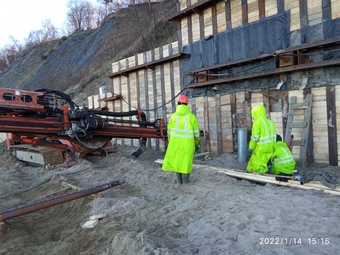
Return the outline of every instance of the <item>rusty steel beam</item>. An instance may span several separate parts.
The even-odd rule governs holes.
[[[16,217],[44,209],[60,204],[74,200],[80,198],[96,193],[106,190],[113,187],[124,183],[126,181],[120,181],[116,180],[102,185],[89,188],[76,192],[55,197],[38,202],[30,204],[23,205],[17,208],[7,210],[7,211],[0,212],[0,222]]]

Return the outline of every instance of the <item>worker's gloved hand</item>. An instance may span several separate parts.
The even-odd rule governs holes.
[[[248,151],[248,155],[251,156],[253,152],[253,150],[249,148]]]
[[[201,152],[200,147],[196,146],[195,149],[195,153],[200,153]]]

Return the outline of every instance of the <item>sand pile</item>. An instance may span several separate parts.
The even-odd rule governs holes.
[[[79,159],[77,165],[67,169],[46,170],[40,167],[30,167],[13,159],[4,148],[1,152],[0,212],[38,199],[61,188],[63,182],[85,189],[116,180],[124,180],[125,183],[102,192],[102,196],[89,196],[36,212],[17,217],[6,221],[7,233],[0,233],[0,254],[79,254],[83,255],[102,254],[265,254],[337,254],[340,248],[340,210],[340,197],[319,191],[283,187],[270,184],[262,185],[243,180],[236,179],[214,170],[211,166],[228,168],[243,169],[244,165],[238,164],[236,155],[226,154],[208,161],[195,161],[190,184],[182,186],[176,183],[175,174],[161,171],[161,165],[153,161],[164,158],[164,154],[148,150],[137,159],[130,155],[137,148],[128,146],[119,146],[118,152],[109,155],[104,166],[99,159]],[[92,215],[105,214],[95,227],[83,230],[82,226]]]

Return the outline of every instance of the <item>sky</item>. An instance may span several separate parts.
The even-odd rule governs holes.
[[[67,5],[67,0],[0,0],[0,50],[7,44],[12,45],[9,36],[12,36],[22,44],[31,31],[42,29],[42,21],[48,19],[52,20],[52,23],[58,30],[62,28],[66,18],[66,14],[68,10]],[[90,0],[91,3],[96,4],[96,0]]]

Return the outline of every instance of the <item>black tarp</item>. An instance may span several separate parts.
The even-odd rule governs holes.
[[[190,60],[192,68],[199,68],[217,64],[221,64],[230,61],[234,61],[239,59],[256,57],[261,54],[268,53],[270,54],[277,50],[289,47],[289,32],[290,27],[289,16],[289,11],[266,19],[262,19],[252,23],[244,25],[240,27],[217,34],[207,39],[198,41],[183,47],[183,52],[193,56]],[[218,57],[213,57],[214,47]]]
[[[190,57],[181,61],[181,68],[184,73],[210,67],[215,65],[226,64],[231,61],[234,61],[253,58],[263,54],[271,54],[277,50],[289,47],[290,21],[290,12],[287,11],[268,18],[259,20],[209,37],[205,39],[183,46],[182,52],[190,55]],[[183,82],[187,85],[192,79],[192,77],[184,77]]]

